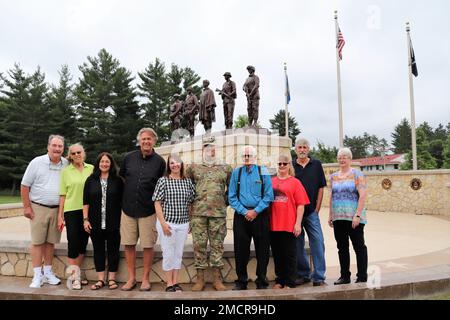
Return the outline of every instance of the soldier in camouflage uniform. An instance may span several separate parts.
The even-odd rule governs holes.
[[[227,290],[223,284],[220,270],[223,266],[223,252],[224,248],[223,243],[227,232],[226,223],[226,189],[228,185],[232,170],[231,166],[227,165],[218,165],[215,161],[215,145],[212,139],[203,142],[203,164],[193,164],[187,168],[186,175],[194,181],[196,188],[196,196],[193,205],[191,224],[191,230],[193,239],[193,243],[195,267],[197,271],[197,280],[191,291],[203,291],[205,284],[204,272],[210,265],[214,270],[214,279],[213,286],[217,291]],[[210,256],[208,265],[207,248],[208,239],[210,244]]]

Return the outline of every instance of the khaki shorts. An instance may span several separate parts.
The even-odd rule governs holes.
[[[58,218],[58,208],[49,208],[32,203],[31,202],[31,207],[34,213],[34,218],[30,219],[31,235],[31,241],[33,245],[41,245],[45,243],[50,243],[55,244],[60,242],[61,236],[61,232],[59,232],[57,224]]]
[[[121,241],[121,245],[128,245],[133,246],[137,244],[138,239],[140,239],[140,243],[142,248],[153,248],[157,240],[156,219],[156,214],[146,217],[138,218],[134,218],[129,216],[122,212],[120,229]]]

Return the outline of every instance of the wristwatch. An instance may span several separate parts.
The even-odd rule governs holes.
[[[89,218],[87,217],[83,218],[83,221],[86,222],[86,221],[89,222]]]

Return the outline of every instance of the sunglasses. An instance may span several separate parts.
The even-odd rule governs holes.
[[[83,152],[81,151],[77,151],[75,152],[71,152],[71,155],[79,155]]]
[[[279,161],[278,166],[286,166],[290,163],[284,162],[280,162]]]
[[[254,155],[250,155],[246,154],[241,156],[244,158],[252,158],[253,156]]]

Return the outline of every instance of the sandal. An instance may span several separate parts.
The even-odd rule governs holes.
[[[84,279],[85,280],[81,280],[81,285],[84,285],[85,286],[89,284],[88,280]]]
[[[176,288],[175,290],[174,286],[168,286],[170,287],[166,287],[165,291],[168,292],[176,292]]]
[[[105,286],[105,282],[102,280],[98,280],[96,283],[91,286],[91,290],[98,290]]]
[[[109,290],[113,290],[118,288],[118,285],[116,281],[114,280],[116,279],[109,279],[108,282],[108,288]]]
[[[180,292],[183,291],[182,287],[177,283],[178,284],[174,284],[173,287],[174,288],[176,292]]]

